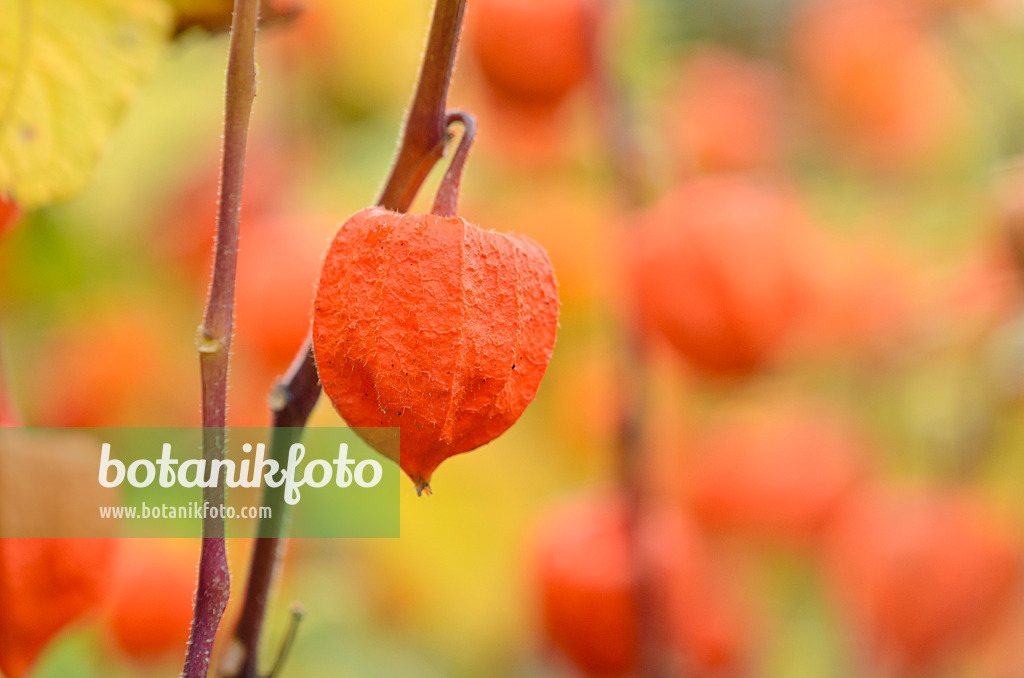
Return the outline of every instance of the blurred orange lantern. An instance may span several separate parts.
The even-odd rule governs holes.
[[[597,677],[627,675],[636,660],[636,625],[633,617],[632,578],[625,543],[625,514],[616,498],[591,499],[564,507],[546,519],[537,538],[536,563],[542,617],[547,638],[585,674]]]
[[[18,205],[12,201],[0,196],[0,236],[18,221],[22,215],[22,212]]]
[[[29,420],[52,426],[183,425],[196,421],[195,399],[199,397],[198,387],[181,365],[194,359],[190,333],[173,329],[156,314],[137,308],[134,312],[101,310],[87,321],[74,325],[46,348],[46,361],[41,361],[36,379],[32,381],[31,405]],[[179,341],[176,346],[174,338],[177,332]]]
[[[849,150],[870,160],[898,166],[914,162],[926,157],[950,137],[959,116],[960,103],[951,78],[951,70],[940,47],[928,32],[923,16],[912,3],[887,0],[825,0],[811,4],[796,22],[793,42],[798,66],[817,107],[831,126],[848,141]]]
[[[800,204],[787,192],[769,183],[736,176],[717,176],[687,181],[642,217],[637,228],[630,232],[630,270],[635,307],[646,334],[661,337],[699,373],[714,377],[736,377],[748,375],[773,363],[806,318],[813,295],[807,263],[810,229]]]
[[[734,413],[720,419],[696,444],[692,466],[688,470],[688,497],[695,516],[711,529],[728,531],[791,544],[810,544],[815,542],[843,502],[866,475],[868,456],[863,438],[844,421],[814,403],[789,403]]]
[[[879,240],[862,240],[853,242],[832,243],[828,248],[822,247],[816,262],[819,266],[819,294],[808,327],[810,349],[821,348],[827,352],[849,353],[866,359],[881,359],[906,346],[910,338],[923,328],[926,308],[920,267],[899,252],[894,244]]]
[[[907,493],[875,488],[850,502],[836,524],[827,544],[826,559],[831,582],[852,623],[870,639],[878,660],[910,673],[927,670],[976,637],[998,617],[1020,584],[1021,555],[1019,541],[994,522],[975,498],[955,492]]]
[[[115,582],[105,620],[105,625],[113,645],[125,656],[142,664],[178,656],[184,657],[192,618],[192,599],[196,585],[196,555],[174,540],[148,539],[123,539],[122,544],[122,559],[114,577]]]
[[[592,67],[593,47],[601,6],[597,0],[481,0],[470,5],[467,15],[467,46],[475,58],[488,85],[505,99],[525,108],[548,108],[557,105],[588,76]]]
[[[205,286],[208,282],[212,267],[220,188],[220,157],[209,156],[205,162],[195,164],[199,169],[191,171],[171,195],[171,201],[154,238],[158,253],[170,260],[193,280]],[[279,152],[257,140],[247,155],[242,198],[240,233],[243,239],[248,235],[248,220],[258,219],[273,213],[280,203],[286,182],[287,159]]]
[[[685,167],[700,172],[710,172],[761,169],[772,166],[780,160],[784,143],[782,83],[779,74],[766,65],[751,61],[719,49],[705,48],[691,56],[682,66],[678,88],[670,98],[667,108],[668,133],[676,156]]]
[[[660,599],[666,635],[674,665],[680,666],[682,675],[698,678],[733,678],[749,675],[751,651],[751,632],[749,620],[745,618],[732,589],[727,586],[722,574],[721,563],[713,556],[693,523],[681,511],[654,511],[641,530],[643,553],[649,560],[653,577],[653,598]]]
[[[107,592],[112,576],[115,549],[113,539],[52,538],[0,538],[0,618],[3,622],[0,638],[0,671],[9,678],[20,678],[27,675],[36,659],[55,636],[66,626],[97,607]]]
[[[631,561],[628,551],[624,507],[615,495],[596,495],[568,504],[547,517],[537,533],[534,554],[541,616],[547,638],[573,665],[588,676],[607,678],[632,674],[637,661],[637,631]],[[687,670],[685,676],[735,676],[746,661],[746,629],[716,577],[714,563],[693,527],[681,514],[660,514],[644,525],[640,547],[649,559],[658,618],[663,620],[671,652]]]
[[[61,631],[98,607],[108,594],[117,559],[118,541],[110,537],[117,528],[114,522],[100,518],[95,508],[117,502],[114,493],[96,483],[96,441],[79,433],[59,433],[7,428],[0,430],[0,536],[0,603],[0,671],[7,678],[26,677],[42,652]]]
[[[280,217],[250,220],[240,238],[236,287],[236,340],[232,347],[251,354],[254,359],[262,362],[270,376],[281,374],[288,366],[310,331],[316,280],[333,228],[331,221]]]

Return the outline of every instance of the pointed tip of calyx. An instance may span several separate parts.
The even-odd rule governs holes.
[[[414,480],[417,496],[431,496],[433,493],[428,480],[420,478]]]

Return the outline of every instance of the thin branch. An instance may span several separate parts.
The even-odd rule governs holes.
[[[298,602],[292,605],[291,614],[291,619],[284,640],[283,640],[276,659],[267,677],[268,678],[277,678],[280,674],[293,646],[297,636],[298,628],[305,614],[304,608]]]
[[[622,344],[618,380],[619,408],[617,443],[620,482],[625,493],[631,566],[634,573],[633,584],[638,653],[636,675],[641,678],[659,678],[672,674],[664,648],[665,625],[659,601],[660,596],[641,543],[642,524],[646,510],[644,416],[648,394],[646,374],[646,353],[635,317],[626,317],[620,335]],[[650,194],[650,178],[645,170],[644,153],[634,131],[624,92],[613,75],[606,36],[606,21],[596,27],[591,44],[594,70],[591,83],[604,141],[615,181],[627,209],[636,210],[644,206]]]
[[[428,42],[417,86],[405,124],[402,141],[388,178],[377,202],[380,206],[396,211],[407,211],[420,187],[436,163],[441,159],[446,141],[446,116],[447,94],[452,73],[467,0],[436,0]]]
[[[446,109],[448,85],[453,71],[466,0],[437,0],[418,82],[403,130],[401,143],[388,177],[377,201],[378,205],[396,211],[406,211],[433,167],[442,156],[447,139]],[[257,541],[253,551],[243,607],[232,647],[220,672],[224,678],[254,678],[258,677],[257,654],[269,596],[283,542],[282,532],[285,507],[281,494],[273,488],[265,488],[263,504],[270,507],[274,518],[260,523]],[[283,460],[291,443],[298,439],[320,395],[321,387],[314,360],[311,337],[307,337],[287,372],[271,392],[272,426],[270,458]]]
[[[233,322],[239,219],[249,121],[256,87],[255,46],[259,0],[235,0],[226,81],[226,99],[220,201],[217,222],[214,268],[207,306],[197,339],[202,385],[203,456],[207,462],[224,458],[228,369]],[[230,585],[224,538],[224,517],[218,511],[204,516],[198,584],[188,650],[182,678],[206,678],[216,633],[228,601]],[[203,490],[204,501],[215,508],[224,504],[224,469],[217,483]]]
[[[647,202],[650,192],[649,178],[645,169],[645,155],[637,137],[634,132],[630,110],[626,104],[626,97],[615,77],[608,56],[606,46],[607,17],[610,13],[606,11],[594,29],[595,33],[590,42],[593,53],[591,59],[593,66],[591,86],[603,139],[616,183],[628,209],[638,209]]]
[[[444,217],[454,217],[457,213],[458,199],[461,180],[467,158],[476,134],[476,122],[472,115],[465,111],[457,110],[448,113],[445,119],[446,127],[457,122],[461,124],[464,130],[463,135],[440,185],[432,210],[433,214]]]

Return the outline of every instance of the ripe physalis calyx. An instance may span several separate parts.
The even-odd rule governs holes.
[[[555,276],[548,256],[538,244],[525,237],[484,230],[455,215],[458,181],[472,135],[472,119],[460,113],[448,117],[461,120],[467,129],[430,214],[404,214],[373,206],[356,213],[341,226],[327,253],[316,296],[313,323],[313,348],[323,389],[346,422],[353,427],[398,427],[400,435],[400,466],[421,491],[428,490],[433,470],[446,458],[482,446],[511,427],[534,397],[554,349],[559,306]],[[380,451],[393,457],[393,449]]]

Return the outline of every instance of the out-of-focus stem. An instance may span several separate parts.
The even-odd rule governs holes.
[[[378,205],[396,211],[406,211],[433,167],[442,156],[448,138],[446,116],[447,92],[453,68],[467,0],[437,0],[418,82],[402,133],[402,139],[393,164],[377,201]],[[225,659],[221,674],[226,678],[257,678],[257,654],[270,591],[283,542],[284,501],[273,488],[266,488],[263,503],[272,509],[273,520],[261,522],[251,561],[244,603],[233,646]],[[270,398],[272,411],[271,458],[282,460],[291,443],[298,439],[320,395],[321,388],[314,360],[311,337],[307,337],[288,371],[275,387]]]
[[[619,400],[617,443],[620,482],[625,496],[631,565],[632,569],[638,648],[636,675],[640,678],[660,678],[671,675],[664,650],[664,623],[660,612],[659,595],[651,566],[644,554],[642,522],[646,511],[644,441],[643,431],[644,413],[647,398],[646,359],[643,343],[635,318],[630,316],[623,319],[620,335],[621,351],[619,366],[618,392]],[[606,34],[608,13],[607,8],[591,39],[593,71],[591,82],[603,137],[616,183],[626,209],[632,211],[640,209],[647,201],[649,188],[643,152],[634,132],[624,94],[612,73]]]
[[[267,678],[277,678],[280,674],[291,650],[298,632],[298,628],[304,615],[304,609],[300,604],[294,604],[291,611],[292,617],[285,638],[282,643],[277,656]]]
[[[197,339],[202,386],[203,455],[207,461],[224,458],[228,369],[233,322],[239,218],[249,122],[256,86],[255,45],[259,0],[235,0],[226,81],[226,98],[220,198],[217,222],[214,266],[208,302]],[[182,678],[206,678],[214,641],[230,592],[230,579],[226,556],[224,518],[219,512],[212,512],[204,518],[198,584],[188,648]],[[217,483],[203,490],[204,501],[215,507],[225,503],[223,469]]]
[[[645,165],[645,155],[633,129],[630,111],[626,103],[626,98],[612,71],[607,48],[607,27],[610,7],[613,3],[607,2],[608,7],[595,29],[591,40],[593,69],[591,84],[603,139],[618,189],[627,209],[633,210],[641,208],[649,199],[650,187]]]

